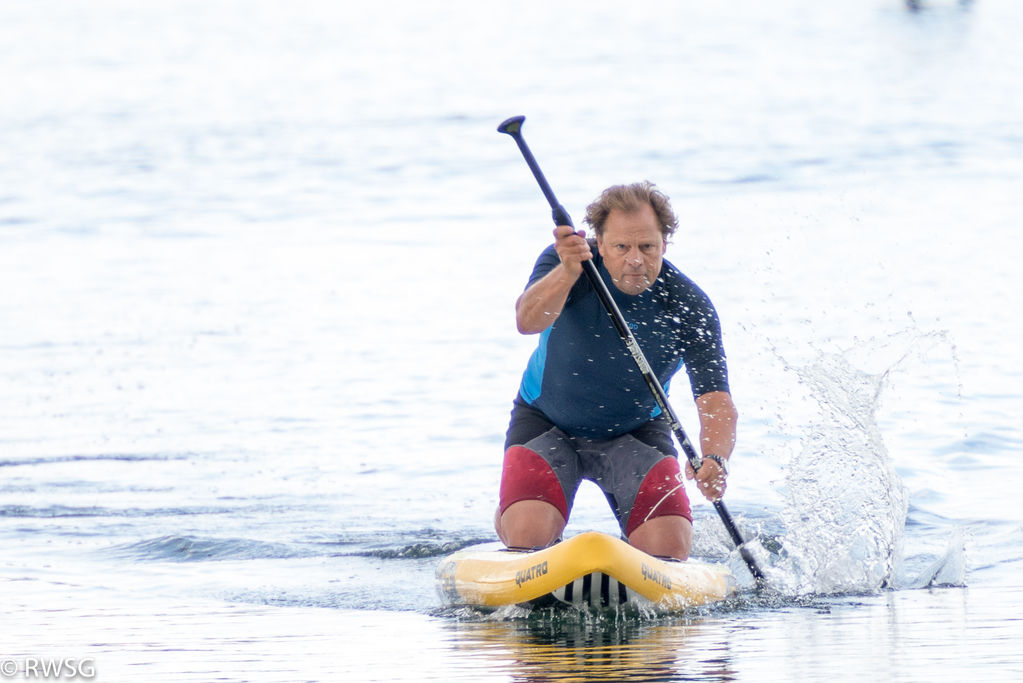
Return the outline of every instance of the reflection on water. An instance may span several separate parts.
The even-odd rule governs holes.
[[[718,623],[705,623],[700,620],[650,621],[616,618],[597,618],[592,615],[570,612],[556,615],[542,615],[521,619],[452,624],[449,628],[456,635],[455,650],[473,656],[477,665],[500,669],[517,681],[536,683],[551,681],[568,682],[599,681],[674,681],[693,680],[728,681],[735,680],[727,636]]]
[[[90,585],[41,580],[0,580],[0,609],[5,625],[1,657],[95,657],[101,681],[137,680],[142,672],[146,681],[342,681],[346,683],[412,681],[535,682],[558,681],[847,681],[1020,680],[1023,596],[1020,591],[984,587],[907,590],[864,596],[794,599],[763,596],[699,610],[675,619],[596,618],[571,612],[488,616],[460,612],[438,618],[412,612],[333,609],[244,604],[199,598],[163,597],[130,588],[98,590]]]
[[[1016,680],[1023,671],[1023,657],[1014,643],[1022,634],[1017,616],[1022,605],[1018,596],[999,601],[986,589],[947,588],[892,592],[869,596],[786,598],[775,596],[750,597],[681,618],[656,620],[602,619],[571,613],[538,615],[510,620],[453,622],[444,627],[459,663],[454,666],[469,680],[482,675],[525,683],[556,681],[824,681],[843,680],[930,681],[938,677],[982,681]]]

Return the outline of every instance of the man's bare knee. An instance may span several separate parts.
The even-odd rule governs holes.
[[[681,516],[669,515],[648,520],[635,529],[629,537],[630,544],[648,554],[661,557],[670,557],[681,560],[688,560],[692,541],[693,531],[691,521]]]
[[[547,502],[536,500],[524,500],[511,505],[502,513],[498,510],[495,520],[495,525],[498,536],[506,546],[526,548],[546,547],[559,538],[566,524],[565,518],[555,506]]]

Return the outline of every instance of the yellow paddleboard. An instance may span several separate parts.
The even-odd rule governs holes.
[[[723,600],[737,593],[737,582],[726,566],[692,561],[664,561],[646,554],[617,538],[599,532],[586,532],[545,549],[536,551],[469,548],[455,553],[442,561],[435,572],[438,592],[445,605],[463,605],[486,609],[515,604],[549,605],[562,604],[583,607],[631,607],[662,612],[675,611]]]

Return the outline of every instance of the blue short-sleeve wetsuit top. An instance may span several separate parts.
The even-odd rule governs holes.
[[[555,323],[540,334],[539,344],[529,360],[519,389],[521,400],[544,413],[549,420],[571,436],[606,439],[630,432],[659,415],[661,410],[585,275],[574,284],[563,310]],[[659,381],[667,392],[671,377],[684,365],[688,372],[694,398],[711,391],[728,391],[727,369],[718,316],[707,295],[666,260],[654,285],[638,295],[629,295],[617,289],[603,264],[594,242],[590,240],[594,262]],[[538,258],[526,289],[538,281],[561,262],[552,244]]]

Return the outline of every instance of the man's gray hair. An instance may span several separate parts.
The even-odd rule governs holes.
[[[647,181],[624,185],[615,185],[604,190],[598,198],[587,207],[584,221],[591,226],[597,235],[602,237],[605,223],[612,210],[617,209],[625,213],[633,213],[640,210],[644,203],[650,205],[656,216],[664,239],[668,240],[678,228],[678,221],[670,205],[669,198],[652,183]]]

